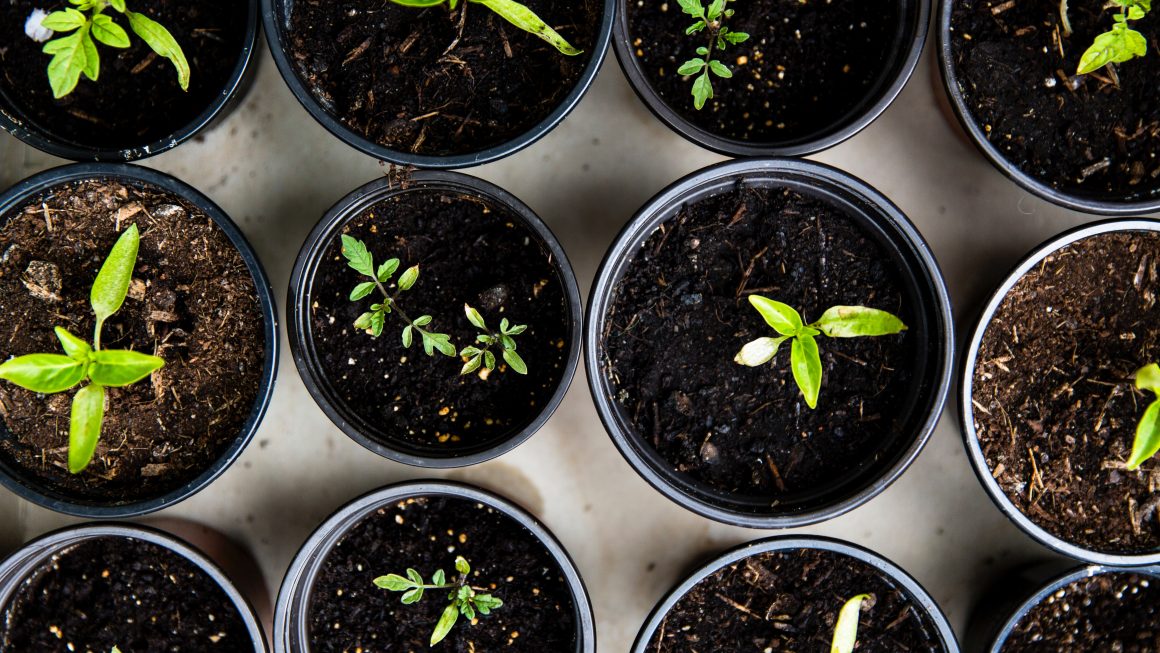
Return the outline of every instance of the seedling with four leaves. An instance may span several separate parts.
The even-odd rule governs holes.
[[[1131,454],[1127,464],[1127,469],[1132,470],[1139,469],[1140,465],[1152,457],[1160,450],[1160,365],[1153,363],[1138,370],[1135,375],[1135,387],[1140,390],[1146,390],[1151,392],[1155,395],[1154,399],[1146,409],[1137,426]]]
[[[678,69],[678,74],[684,76],[696,76],[692,89],[696,110],[702,109],[708,99],[714,97],[711,75],[730,79],[733,75],[730,68],[716,58],[715,52],[726,50],[728,45],[741,43],[749,39],[748,33],[731,31],[725,24],[726,20],[734,15],[734,10],[725,8],[728,0],[712,0],[708,6],[703,5],[701,0],[679,0],[683,12],[693,17],[696,21],[686,29],[686,35],[692,35],[705,31],[708,35],[708,44],[697,48],[696,52],[699,56],[684,62]]]
[[[793,377],[810,408],[816,408],[822,380],[822,366],[816,336],[821,335],[837,338],[892,335],[908,328],[899,318],[885,311],[861,306],[835,306],[827,309],[817,321],[806,325],[797,311],[786,304],[758,295],[750,295],[748,300],[779,336],[758,338],[744,345],[734,359],[737,363],[752,367],[760,366],[773,359],[782,343],[791,339],[791,369]]]
[[[579,55],[582,51],[572,46],[557,32],[529,8],[513,0],[465,0],[461,16],[461,22],[465,15],[467,3],[482,4],[514,26],[531,34],[549,43],[564,55],[572,56]],[[396,4],[416,8],[426,8],[447,4],[450,11],[455,10],[461,0],[390,0]]]
[[[419,572],[412,568],[406,569],[406,577],[394,574],[390,574],[376,578],[373,582],[378,587],[392,591],[403,592],[401,600],[403,604],[413,604],[422,600],[425,590],[452,590],[448,595],[449,603],[438,621],[430,638],[430,645],[435,646],[447,636],[461,615],[470,620],[474,620],[477,613],[486,616],[493,610],[502,607],[504,601],[486,592],[485,588],[473,587],[467,582],[472,571],[468,562],[463,556],[458,556],[455,561],[455,568],[459,575],[455,581],[449,583],[443,570],[438,570],[433,574],[430,583],[425,583]]]
[[[831,653],[853,653],[857,641],[857,633],[861,611],[864,602],[873,602],[870,594],[859,594],[846,601],[840,610],[836,621],[831,644]]]
[[[1109,64],[1126,62],[1134,58],[1146,55],[1148,48],[1148,40],[1144,35],[1128,26],[1128,21],[1139,21],[1151,10],[1151,0],[1110,0],[1109,6],[1118,6],[1121,10],[1113,16],[1114,23],[1111,29],[1095,37],[1092,44],[1081,56],[1076,75],[1081,75],[1093,72]],[[1061,4],[1062,21],[1066,33],[1071,33],[1070,25],[1067,19],[1067,0],[1063,0]]]
[[[513,337],[522,333],[527,329],[527,325],[512,325],[506,317],[501,319],[499,331],[491,331],[478,311],[466,303],[464,307],[468,320],[483,333],[477,335],[477,344],[483,347],[473,346],[464,347],[460,352],[460,357],[468,359],[461,370],[461,374],[468,374],[477,370],[482,366],[490,371],[496,368],[496,358],[490,347],[497,346],[501,349],[503,358],[513,370],[520,374],[527,374],[526,364],[516,351],[517,345]]]

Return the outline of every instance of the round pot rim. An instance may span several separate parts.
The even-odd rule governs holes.
[[[636,95],[655,117],[686,140],[711,151],[730,157],[804,156],[828,149],[854,136],[872,123],[891,105],[907,84],[917,66],[926,41],[929,28],[930,3],[925,0],[915,2],[918,13],[914,18],[912,38],[908,47],[901,49],[898,59],[901,65],[891,82],[881,88],[881,94],[877,101],[843,117],[846,122],[837,129],[822,130],[818,136],[799,140],[785,145],[756,143],[717,135],[684,118],[659,97],[641,69],[633,52],[627,18],[626,1],[618,4],[613,30],[612,46],[620,66]]]
[[[970,113],[960,88],[960,81],[954,66],[950,22],[955,0],[936,0],[938,4],[937,19],[937,44],[938,66],[943,84],[955,116],[973,144],[996,169],[1024,190],[1052,203],[1072,210],[1100,215],[1128,217],[1160,211],[1160,195],[1152,199],[1127,201],[1094,199],[1059,190],[1035,178],[1016,167],[990,142]]]
[[[4,590],[3,584],[20,582],[27,574],[7,580],[10,575],[15,573],[17,566],[32,556],[44,557],[55,551],[83,540],[105,537],[128,538],[141,540],[168,550],[188,561],[211,578],[226,595],[237,610],[243,621],[254,645],[255,652],[265,652],[270,650],[262,627],[253,606],[217,564],[193,545],[178,537],[153,527],[131,523],[106,522],[84,524],[56,529],[31,540],[0,562],[0,593]],[[8,606],[0,604],[0,612]]]
[[[473,152],[448,155],[423,155],[387,147],[356,133],[320,105],[314,95],[298,76],[293,63],[285,49],[282,25],[275,6],[285,6],[289,0],[261,0],[262,21],[271,54],[282,78],[296,99],[315,121],[336,137],[351,147],[376,159],[400,165],[439,170],[473,167],[505,158],[535,143],[556,127],[579,103],[593,83],[602,65],[611,34],[613,17],[617,0],[603,0],[603,12],[589,61],[572,89],[546,117],[520,134],[504,142]]]
[[[242,453],[255,434],[269,405],[277,373],[279,349],[278,320],[271,287],[258,257],[242,233],[224,211],[208,197],[184,182],[165,173],[133,164],[89,162],[68,164],[38,173],[18,183],[0,195],[0,217],[31,196],[53,186],[77,180],[105,178],[149,184],[182,197],[208,216],[225,235],[243,259],[254,286],[258,313],[263,320],[264,360],[258,391],[249,414],[234,440],[207,469],[182,485],[157,497],[120,504],[94,503],[78,503],[25,484],[0,467],[0,483],[21,498],[54,511],[79,517],[109,519],[141,516],[176,504],[203,489],[225,472]]]
[[[596,409],[604,428],[624,458],[641,477],[664,496],[692,512],[726,524],[762,529],[803,527],[836,517],[867,503],[900,477],[920,454],[942,415],[954,373],[955,339],[951,305],[944,278],[928,244],[906,215],[879,191],[857,177],[826,164],[795,158],[756,158],[727,161],[702,168],[674,182],[646,202],[622,228],[603,257],[591,288],[585,322],[584,349],[586,376]],[[932,364],[941,367],[932,379],[930,411],[915,430],[913,440],[899,455],[895,463],[861,490],[819,509],[775,515],[759,515],[727,509],[686,493],[669,482],[631,443],[641,439],[629,429],[622,429],[606,392],[606,380],[601,371],[601,327],[608,302],[618,279],[614,278],[619,260],[629,256],[676,202],[692,189],[740,175],[761,176],[772,175],[795,176],[848,192],[876,208],[874,221],[913,247],[912,253],[919,264],[915,270],[917,282],[931,293],[932,338],[943,340],[931,347]]]
[[[24,122],[0,107],[0,127],[28,145],[54,156],[80,162],[89,161],[129,162],[150,157],[174,148],[195,136],[225,114],[232,102],[239,96],[249,77],[258,65],[256,51],[258,45],[259,19],[259,0],[246,0],[249,7],[241,48],[235,66],[218,94],[197,116],[171,133],[146,144],[124,148],[104,147],[86,147],[65,142],[40,129],[30,129]]]
[[[1144,218],[1104,220],[1078,226],[1048,239],[1034,248],[1017,263],[990,295],[969,333],[969,338],[962,352],[959,374],[958,406],[961,431],[965,448],[972,467],[981,484],[996,507],[1021,530],[1043,545],[1056,552],[1087,563],[1102,565],[1128,567],[1160,564],[1160,548],[1151,553],[1135,554],[1113,554],[1094,551],[1066,541],[1052,534],[1023,514],[998,485],[983,454],[975,427],[972,402],[973,388],[973,373],[982,338],[994,315],[1012,287],[1029,271],[1051,254],[1082,239],[1101,234],[1123,231],[1145,231],[1160,232],[1160,220]]]
[[[311,576],[321,566],[333,545],[377,507],[408,497],[444,495],[482,503],[498,510],[532,533],[558,564],[573,598],[576,620],[576,653],[596,653],[596,633],[593,609],[585,584],[572,558],[559,540],[536,516],[513,501],[497,494],[467,483],[434,479],[425,479],[391,484],[369,492],[341,506],[317,527],[297,551],[281,584],[275,604],[273,651],[288,653],[296,649],[288,641],[293,635],[287,622],[294,603],[306,602],[309,598]],[[355,520],[347,526],[342,525],[349,520]],[[300,600],[298,592],[306,593]],[[304,626],[298,633],[306,631]]]
[[[289,282],[287,300],[287,325],[290,347],[297,370],[310,395],[330,420],[346,435],[365,448],[383,457],[412,466],[428,468],[451,468],[469,466],[498,457],[518,447],[545,425],[560,405],[575,375],[581,354],[583,312],[579,288],[574,271],[562,246],[549,227],[533,210],[512,194],[499,186],[473,176],[453,171],[420,170],[413,172],[406,188],[386,177],[381,177],[360,186],[347,194],[326,211],[304,242],[296,258]],[[349,410],[332,402],[324,391],[325,376],[317,367],[310,333],[308,313],[303,311],[323,248],[331,242],[346,223],[365,208],[391,195],[424,189],[449,189],[468,195],[485,198],[506,209],[540,239],[558,273],[569,315],[567,326],[570,339],[567,358],[555,391],[536,417],[523,428],[485,449],[469,454],[444,456],[422,455],[405,451],[370,437],[344,416]]]
[[[933,598],[911,575],[887,558],[867,548],[844,540],[822,536],[800,535],[784,535],[769,537],[738,545],[700,566],[666,593],[662,599],[653,607],[638,634],[631,653],[645,653],[652,636],[676,603],[702,581],[724,567],[754,555],[795,549],[822,550],[844,555],[869,565],[907,591],[912,601],[928,615],[942,641],[946,653],[959,653],[959,644],[947,618]]]

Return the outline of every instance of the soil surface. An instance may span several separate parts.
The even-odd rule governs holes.
[[[463,555],[472,568],[469,584],[482,588],[504,602],[502,606],[473,623],[462,617],[438,647],[443,652],[466,653],[494,651],[567,653],[576,646],[575,604],[560,567],[532,532],[499,511],[476,502],[445,496],[414,497],[377,511],[354,526],[327,555],[313,586],[309,611],[310,649],[319,653],[336,653],[360,650],[428,651],[431,634],[447,604],[447,590],[428,590],[418,604],[402,605],[400,593],[377,588],[372,580],[388,573],[404,575],[407,568],[415,568],[428,583],[436,570],[442,568],[450,582],[458,578],[453,561]]]
[[[1147,231],[1092,236],[1061,249],[1019,280],[1000,305],[983,336],[973,374],[973,416],[982,451],[993,476],[1013,503],[1036,524],[1067,542],[1105,553],[1143,553],[1160,549],[1160,493],[1160,462],[1152,458],[1133,473],[1123,468],[1131,450],[1136,424],[1153,396],[1134,390],[1133,373],[1149,362],[1160,361],[1160,330],[1156,325],[1156,301],[1160,288],[1160,235]]]
[[[483,5],[465,0],[451,13],[446,4],[421,10],[378,0],[294,0],[286,40],[288,52],[300,78],[326,110],[353,131],[378,144],[398,151],[436,156],[478,152],[519,136],[550,115],[572,90],[592,56],[604,7],[600,0],[528,0],[525,4],[584,54],[566,57],[546,42],[513,26]]]
[[[1106,68],[1089,75],[1074,77],[1080,58],[1096,35],[1111,29],[1113,11],[1097,0],[1070,1],[1068,14],[1073,33],[1064,37],[1057,0],[956,0],[951,19],[953,61],[970,115],[987,134],[990,142],[1019,170],[1052,187],[1081,196],[1123,201],[1160,197],[1160,90],[1155,83],[1160,76],[1160,12],[1154,11],[1131,25],[1149,40],[1149,54],[1115,66],[1118,87]]]
[[[699,582],[673,606],[649,642],[648,653],[688,653],[694,651],[828,651],[838,611],[848,599],[860,594],[871,594],[873,602],[864,602],[858,629],[858,653],[943,652],[933,621],[904,589],[866,563],[836,552],[804,549],[757,554],[727,566]]]
[[[1160,581],[1154,576],[1115,572],[1076,581],[1062,588],[1031,609],[1020,621],[1001,649],[1002,653],[1114,652],[1119,653],[1155,653],[1160,650]]]
[[[215,581],[189,561],[162,547],[132,538],[97,537],[66,549],[25,581],[4,610],[4,618],[0,623],[0,649],[17,653],[106,653],[116,646],[126,653],[141,651],[174,653],[187,651],[237,653],[253,650],[253,643],[237,607]]]
[[[687,37],[684,30],[696,21],[682,12],[677,0],[632,0],[627,2],[629,44],[650,85],[667,104],[688,121],[720,137],[759,143],[785,143],[813,137],[847,122],[850,113],[864,108],[882,84],[892,62],[893,41],[905,22],[897,1],[861,2],[854,0],[759,0],[728,4],[737,13],[725,22],[729,30],[748,33],[750,40],[713,52],[733,71],[733,78],[712,77],[714,95],[701,110],[695,110],[691,93],[693,78],[675,74],[684,61],[697,57],[696,48],[709,45],[707,31]]]
[[[465,302],[480,311],[490,329],[497,329],[502,318],[529,328],[514,339],[529,371],[525,376],[510,370],[497,354],[497,369],[460,376],[463,359],[441,355],[425,356],[417,333],[410,349],[404,348],[400,337],[406,322],[392,312],[379,339],[353,327],[358,316],[382,298],[378,293],[353,303],[348,296],[363,278],[346,264],[338,237],[328,247],[310,287],[311,331],[322,373],[339,403],[367,436],[389,445],[401,444],[437,457],[485,449],[519,432],[540,414],[561,382],[571,343],[570,322],[562,283],[550,254],[537,235],[504,208],[456,192],[418,188],[385,199],[352,218],[344,232],[365,242],[377,265],[392,257],[402,260],[398,274],[411,265],[420,265],[420,276],[413,288],[397,299],[407,316],[432,315],[429,331],[449,334],[457,350],[474,341],[479,332],[463,315]]]
[[[606,321],[604,371],[610,379],[615,399],[643,442],[651,444],[674,469],[724,492],[781,499],[804,491],[825,489],[907,446],[910,393],[921,334],[910,330],[894,336],[832,339],[818,336],[824,374],[817,410],[809,409],[791,375],[788,345],[781,348],[771,365],[749,368],[733,362],[744,343],[774,333],[748,301],[749,294],[760,294],[792,305],[810,323],[833,305],[863,305],[890,311],[912,326],[913,306],[890,256],[863,227],[824,201],[780,188],[739,187],[683,208],[646,240],[616,286]]]
[[[101,438],[91,465],[78,476],[67,472],[67,449],[72,391],[43,396],[0,382],[0,411],[8,428],[0,436],[0,461],[54,490],[84,502],[118,503],[144,500],[172,491],[206,471],[238,436],[256,401],[264,363],[263,323],[253,281],[238,251],[208,217],[179,197],[151,185],[127,185],[105,180],[68,183],[48,190],[28,204],[7,214],[0,238],[0,360],[29,353],[62,353],[52,327],[62,326],[90,342],[95,324],[88,295],[99,268],[123,229],[135,222],[141,231],[140,249],[129,295],[119,312],[104,323],[102,346],[109,349],[131,349],[161,356],[167,365],[144,380],[125,388],[110,388]]]
[[[157,56],[139,37],[132,33],[125,18],[112,10],[105,11],[130,34],[131,47],[118,49],[98,44],[100,71],[98,83],[83,77],[74,91],[60,100],[54,100],[45,69],[52,57],[42,52],[44,44],[35,42],[24,33],[24,22],[35,7],[54,12],[69,5],[64,1],[10,0],[0,10],[0,92],[4,102],[11,102],[22,119],[32,122],[67,141],[88,147],[111,148],[138,147],[164,139],[192,121],[217,99],[239,61],[250,7],[243,0],[201,0],[193,3],[176,0],[152,0],[143,7],[129,3],[129,8],[146,14],[167,28],[181,46],[192,69],[188,93],[179,87],[175,67],[166,59]]]

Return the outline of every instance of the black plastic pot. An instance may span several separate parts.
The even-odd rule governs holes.
[[[335,136],[352,147],[377,159],[401,165],[430,169],[448,169],[465,168],[492,162],[511,155],[534,143],[556,127],[578,104],[591,85],[602,64],[612,28],[615,0],[603,0],[604,10],[598,36],[586,68],[573,89],[551,113],[531,129],[508,141],[480,151],[444,156],[423,155],[401,150],[392,149],[370,140],[350,129],[324,107],[300,79],[287,48],[286,41],[295,0],[262,0],[262,18],[271,53],[284,80],[294,96],[315,120]]]
[[[30,542],[0,563],[0,614],[6,612],[8,603],[28,578],[40,568],[51,563],[56,556],[84,541],[103,538],[131,539],[150,543],[167,550],[185,559],[214,581],[231,600],[242,619],[253,643],[252,648],[232,649],[239,652],[265,653],[268,649],[264,633],[258,617],[250,603],[238,590],[219,566],[202,552],[180,539],[157,529],[134,524],[89,524],[66,528],[49,533]]]
[[[954,341],[951,308],[942,274],[928,245],[903,213],[872,187],[848,174],[823,164],[793,159],[749,159],[709,166],[676,182],[647,202],[625,226],[604,257],[590,294],[585,331],[585,359],[588,381],[601,420],[622,455],[645,480],[673,501],[694,512],[725,523],[756,528],[784,528],[801,526],[836,517],[870,500],[900,476],[921,451],[941,415],[951,379]],[[803,495],[779,497],[777,503],[727,494],[675,471],[633,427],[629,419],[613,400],[613,389],[604,371],[606,354],[602,336],[614,290],[641,244],[663,223],[686,205],[732,189],[739,183],[749,186],[784,187],[828,201],[863,226],[895,260],[916,319],[909,329],[922,342],[909,411],[897,441],[876,461],[832,485]]]
[[[630,653],[649,653],[648,645],[672,608],[699,583],[723,568],[749,557],[765,553],[801,549],[829,551],[850,557],[878,570],[906,593],[913,602],[916,609],[927,615],[935,630],[935,636],[941,641],[943,653],[958,653],[959,646],[949,622],[934,600],[918,582],[891,561],[869,550],[842,540],[816,536],[779,536],[759,540],[736,547],[698,568],[666,594],[662,600],[655,606],[639,632]],[[732,609],[722,603],[720,609]]]
[[[862,103],[831,125],[812,134],[792,140],[769,142],[754,142],[722,137],[694,124],[672,109],[652,88],[635,55],[629,28],[625,1],[618,4],[613,30],[612,45],[620,65],[636,94],[654,115],[679,135],[700,146],[724,155],[736,157],[777,156],[802,156],[818,152],[838,144],[858,133],[882,114],[901,92],[916,67],[926,40],[930,9],[929,3],[923,0],[897,0],[905,17],[895,41],[882,46],[891,53],[890,63],[881,79],[867,94]],[[673,38],[685,38],[683,33]]]
[[[369,493],[343,506],[317,528],[296,554],[281,585],[275,608],[273,650],[279,653],[309,653],[308,613],[314,582],[325,559],[336,544],[365,517],[378,509],[412,497],[427,496],[447,496],[480,503],[490,507],[519,523],[539,540],[559,565],[573,598],[577,628],[575,649],[571,651],[556,651],[552,653],[596,653],[596,634],[592,607],[580,574],[566,551],[547,528],[532,515],[507,499],[467,484],[431,480],[394,484]]]
[[[1051,239],[1032,250],[1002,281],[986,302],[972,331],[960,364],[958,404],[961,429],[967,454],[978,479],[993,502],[1015,525],[1038,542],[1059,553],[1092,564],[1115,566],[1136,566],[1160,564],[1160,551],[1144,554],[1109,554],[1090,550],[1063,540],[1033,522],[1012,503],[993,476],[980,446],[973,418],[973,374],[983,336],[995,313],[1010,290],[1027,272],[1035,268],[1047,257],[1066,246],[1093,235],[1118,231],[1145,231],[1160,232],[1160,221],[1140,219],[1136,220],[1107,220],[1078,227]]]
[[[242,100],[252,83],[257,70],[257,54],[259,25],[258,0],[238,0],[246,2],[248,6],[243,45],[228,81],[212,102],[189,123],[181,126],[170,134],[151,142],[126,142],[117,147],[111,147],[76,141],[62,137],[53,131],[52,126],[40,122],[41,117],[29,114],[0,91],[0,126],[27,144],[52,155],[76,161],[98,161],[121,162],[132,161],[156,155],[171,149],[223,121]]]
[[[366,184],[347,195],[327,211],[302,246],[292,272],[288,293],[290,346],[299,372],[309,392],[330,419],[353,440],[379,455],[410,465],[435,468],[461,467],[485,461],[510,451],[531,437],[554,413],[570,384],[580,357],[582,307],[576,279],[563,249],[548,227],[531,209],[505,190],[483,180],[457,172],[417,171],[404,186],[383,177]],[[510,434],[501,441],[474,447],[420,447],[403,441],[381,425],[373,424],[357,415],[335,391],[323,372],[313,339],[311,325],[312,286],[320,263],[330,252],[347,222],[372,205],[400,193],[447,191],[484,198],[522,220],[527,229],[539,237],[543,249],[549,252],[568,306],[570,342],[566,365],[556,389],[537,417],[525,427]]]
[[[195,478],[179,488],[154,498],[122,504],[95,503],[81,496],[66,494],[58,489],[46,487],[18,469],[0,462],[0,483],[24,499],[58,512],[89,518],[123,518],[142,515],[174,505],[204,488],[224,472],[240,455],[255,433],[267,408],[273,389],[277,368],[279,345],[277,316],[272,292],[265,273],[252,248],[230,218],[208,197],[176,178],[151,169],[129,164],[95,163],[78,163],[51,169],[27,178],[0,195],[0,217],[20,207],[30,198],[56,185],[93,178],[115,179],[128,184],[141,183],[154,185],[184,198],[208,216],[238,250],[252,278],[262,317],[265,353],[262,380],[254,404],[244,425],[232,443],[215,463]],[[8,430],[0,423],[0,429]]]

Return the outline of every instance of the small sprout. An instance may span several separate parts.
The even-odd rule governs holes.
[[[460,357],[467,359],[461,371],[462,376],[478,370],[481,366],[489,370],[494,370],[496,365],[495,355],[490,350],[492,346],[499,345],[503,358],[513,370],[520,374],[527,374],[526,364],[516,351],[517,347],[514,336],[521,334],[527,329],[527,325],[512,325],[506,317],[501,320],[499,331],[492,331],[487,327],[483,317],[475,308],[465,304],[464,309],[468,320],[483,333],[477,335],[476,342],[481,346],[466,346],[459,352]]]
[[[728,45],[741,43],[749,39],[749,33],[730,31],[725,25],[726,20],[734,15],[734,10],[726,8],[726,3],[732,0],[711,0],[709,6],[704,6],[701,0],[678,0],[684,12],[696,20],[686,30],[686,35],[693,35],[705,30],[708,35],[708,45],[697,48],[696,52],[699,56],[686,61],[678,68],[677,73],[683,76],[696,76],[692,89],[696,110],[702,109],[708,99],[714,97],[711,76],[730,78],[734,75],[730,69],[714,56],[715,51],[725,51]]]
[[[110,652],[111,653],[121,653],[120,649],[116,646],[114,645]]]
[[[807,325],[796,310],[786,304],[758,295],[749,295],[749,301],[779,336],[758,338],[744,345],[734,359],[736,363],[752,367],[759,366],[773,359],[783,341],[792,339],[791,354],[791,368],[794,379],[811,410],[816,408],[822,379],[822,366],[816,336],[821,335],[837,338],[890,335],[899,333],[907,328],[899,318],[885,311],[861,306],[835,306],[827,309],[817,321]]]
[[[872,607],[873,601],[872,596],[868,594],[860,594],[850,599],[842,606],[835,624],[831,647],[831,653],[852,653],[856,644],[860,613],[862,608],[863,602],[867,602],[867,607]]]
[[[564,55],[572,56],[579,55],[582,51],[572,46],[557,32],[529,8],[513,0],[465,0],[471,3],[482,4],[516,27],[529,33],[549,43]],[[416,8],[434,7],[446,3],[451,11],[455,10],[461,0],[390,0],[396,4]],[[466,4],[461,11],[466,12]]]
[[[419,572],[412,568],[407,568],[405,576],[390,574],[373,579],[374,584],[380,588],[403,593],[400,601],[404,604],[414,604],[421,600],[426,590],[450,589],[448,596],[450,602],[439,619],[430,638],[430,646],[435,646],[447,636],[461,614],[469,620],[475,619],[477,614],[488,616],[491,611],[502,607],[503,601],[489,594],[484,588],[473,587],[467,583],[471,570],[469,563],[461,555],[455,559],[455,568],[459,575],[455,582],[448,582],[443,570],[438,570],[432,575],[430,583],[425,583]]]
[[[1131,455],[1127,464],[1127,470],[1136,470],[1143,463],[1160,451],[1160,366],[1154,363],[1139,369],[1136,373],[1135,385],[1137,389],[1151,391],[1156,397],[1146,409],[1137,426]]]
[[[1082,55],[1078,66],[1077,75],[1087,74],[1107,65],[1124,62],[1146,55],[1149,43],[1144,35],[1128,26],[1127,21],[1139,21],[1150,11],[1151,0],[1110,0],[1109,5],[1119,6],[1123,10],[1113,15],[1114,23],[1110,30],[1096,36],[1092,44]],[[1066,20],[1066,2],[1061,7],[1066,32],[1068,24]]]
[[[164,360],[158,357],[128,350],[101,350],[101,332],[105,321],[119,310],[125,300],[135,266],[139,244],[138,228],[134,223],[120,235],[98,273],[92,287],[90,301],[96,320],[92,345],[61,327],[55,327],[55,332],[66,355],[41,353],[18,356],[0,364],[0,378],[37,393],[52,394],[70,389],[87,380],[91,382],[79,390],[73,398],[70,423],[68,455],[69,472],[76,474],[84,470],[91,461],[99,439],[105,410],[105,387],[124,387],[140,381],[165,365]]]

